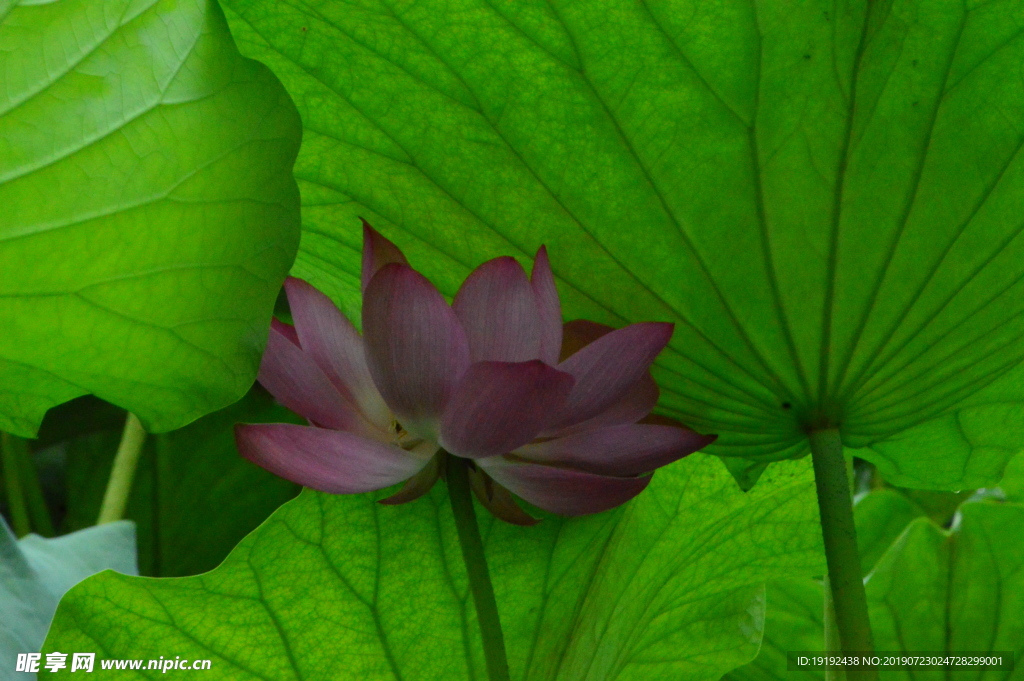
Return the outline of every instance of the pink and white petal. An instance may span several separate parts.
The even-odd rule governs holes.
[[[432,457],[424,468],[407,480],[401,489],[396,493],[378,501],[378,503],[386,505],[398,505],[413,501],[428,493],[440,476],[440,468],[439,457]]]
[[[536,301],[541,330],[540,338],[539,359],[554,366],[558,363],[562,342],[562,322],[560,302],[554,278],[545,246],[541,246],[536,255],[531,275],[531,285]]]
[[[366,220],[362,218],[363,230],[362,277],[361,287],[364,292],[375,273],[388,264],[394,263],[401,264],[408,264],[407,259],[394,243],[384,237],[371,226]]]
[[[559,356],[559,362],[563,361],[599,338],[615,330],[613,327],[588,320],[579,319],[566,322],[562,328],[561,344]]]
[[[342,394],[354,402],[368,421],[384,431],[389,430],[391,423],[391,414],[373,381],[366,363],[363,340],[353,325],[338,309],[328,297],[308,283],[295,277],[290,277],[284,282],[300,345],[313,359]]]
[[[520,264],[512,257],[499,257],[486,262],[475,269],[465,280],[454,298],[452,307],[466,333],[469,344],[471,361],[522,362],[539,358],[542,329],[537,303],[532,286]]]
[[[459,383],[441,418],[440,445],[451,454],[467,458],[489,457],[507,453],[531,441],[548,423],[552,414],[560,412],[573,385],[572,377],[538,360],[520,363],[480,362],[471,365]]]
[[[658,425],[627,424],[599,428],[559,438],[528,444],[516,450],[513,455],[533,462],[555,464],[602,475],[625,476],[641,475],[673,462],[705,447],[717,438],[713,435],[702,435],[689,429]]]
[[[595,416],[581,422],[562,428],[542,433],[541,437],[559,437],[596,428],[615,425],[636,423],[648,415],[656,405],[659,397],[660,391],[650,372],[646,372],[626,393],[620,400]]]
[[[574,376],[576,383],[568,401],[565,412],[553,427],[566,427],[596,416],[622,399],[626,394],[646,373],[654,359],[670,340],[674,324],[649,322],[634,324],[608,333],[590,343],[558,365],[559,369]]]
[[[282,322],[276,318],[272,318],[271,323],[271,328],[281,334],[295,345],[301,347],[295,327],[289,324]]]
[[[567,516],[576,516],[597,513],[619,506],[639,494],[650,482],[651,476],[635,477],[617,477],[601,475],[572,469],[512,461],[505,457],[492,457],[477,462],[496,482],[528,502],[550,512]]]
[[[334,494],[365,492],[384,488],[409,478],[425,467],[428,461],[410,455],[400,448],[350,433],[314,427],[289,424],[256,424],[235,426],[236,444],[243,457],[279,476],[310,488]]]
[[[339,392],[312,358],[273,326],[270,330],[266,349],[262,358],[257,379],[282,405],[322,427],[361,432],[367,432],[370,427],[356,407]]]
[[[406,265],[392,263],[385,266],[374,276],[364,294],[362,316],[367,363],[373,380],[384,400],[408,432],[425,439],[437,441],[438,420],[452,396],[458,381],[469,365],[469,352],[465,334],[456,316],[443,297],[427,279]]]

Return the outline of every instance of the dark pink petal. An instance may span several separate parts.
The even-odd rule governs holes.
[[[563,361],[599,338],[615,330],[613,327],[588,320],[579,319],[567,322],[563,325],[562,334],[562,342],[558,361]]]
[[[279,331],[277,326],[271,326],[267,347],[262,359],[257,379],[281,404],[309,420],[323,427],[367,433],[371,428],[356,407],[339,392],[311,357]]]
[[[537,360],[519,363],[479,362],[471,365],[459,383],[442,417],[440,445],[452,454],[469,458],[488,457],[506,453],[532,440],[563,407],[573,384],[572,377]]]
[[[296,346],[300,346],[300,344],[297,333],[294,326],[285,323],[275,318],[272,318],[271,323],[271,328],[284,336]]]
[[[411,477],[428,464],[429,460],[419,458],[397,447],[350,433],[307,426],[288,424],[256,424],[235,426],[236,443],[242,456],[281,477],[311,488],[330,493],[360,493],[384,488]]]
[[[555,426],[565,427],[596,416],[623,398],[630,389],[642,378],[657,355],[670,340],[673,330],[673,324],[648,322],[635,324],[607,333],[586,346],[558,365],[559,369],[574,376],[576,383],[568,402],[565,413]]]
[[[594,429],[567,436],[525,445],[516,450],[515,455],[533,462],[562,465],[602,475],[633,476],[649,472],[677,460],[706,446],[715,440],[716,436],[701,435],[689,429],[658,425],[626,424]]]
[[[621,505],[641,492],[650,481],[651,476],[635,477],[612,477],[564,468],[512,461],[505,457],[492,457],[477,462],[495,481],[528,502],[552,513],[569,516],[575,516],[596,513]]]
[[[406,265],[389,264],[376,273],[364,294],[362,317],[367,362],[375,384],[386,402],[406,430],[417,436],[437,441],[437,421],[449,400],[459,379],[469,365],[467,340],[457,318],[442,296],[427,279]]]
[[[302,349],[309,354],[341,393],[355,403],[366,419],[383,430],[390,429],[391,415],[372,380],[365,359],[363,341],[353,325],[338,309],[328,297],[303,280],[289,276],[285,284],[296,332]]]
[[[560,302],[545,245],[541,246],[536,255],[531,276],[531,283],[536,301],[541,328],[539,358],[546,363],[553,365],[557,364],[562,343],[562,324]]]
[[[374,274],[386,265],[391,263],[408,264],[407,259],[394,243],[384,237],[371,227],[367,221],[362,219],[363,231],[362,282],[361,289],[365,291]]]
[[[542,329],[535,294],[523,268],[512,257],[501,257],[483,263],[468,276],[455,296],[452,306],[464,329],[469,343],[471,361],[522,362],[539,358],[539,354]]]
[[[646,372],[639,381],[633,384],[622,398],[600,413],[579,423],[542,433],[546,437],[559,437],[596,428],[614,425],[635,423],[649,414],[656,405],[659,397],[660,391],[650,372]]]
[[[511,524],[522,526],[533,526],[541,521],[528,514],[518,505],[513,496],[509,491],[497,483],[479,467],[474,467],[469,474],[470,484],[478,500],[492,515]]]

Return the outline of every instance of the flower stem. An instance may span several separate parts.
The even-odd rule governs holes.
[[[133,414],[128,413],[119,447],[117,451],[97,521],[97,525],[113,522],[123,518],[127,505],[137,466],[142,450],[146,434],[139,419]]]
[[[28,507],[26,502],[19,462],[15,451],[16,445],[16,437],[4,432],[0,438],[0,456],[2,460],[3,476],[8,506],[14,533],[19,538],[23,537],[32,532]]]
[[[480,533],[474,510],[468,474],[468,463],[460,458],[449,455],[446,461],[446,473],[448,489],[463,556],[476,609],[484,650],[489,681],[509,681],[510,677],[503,635],[492,583],[489,574]]]
[[[839,431],[833,428],[809,432],[809,434],[825,551],[828,568],[828,586],[831,591],[836,623],[843,654],[873,652],[873,644],[853,515],[851,489]],[[878,677],[875,670],[850,668],[845,671],[849,681],[872,681]]]
[[[824,597],[823,602],[824,650],[828,653],[839,653],[842,649],[836,622],[835,608],[829,578],[826,573],[823,582]],[[844,669],[840,667],[833,667],[824,669],[825,681],[847,681]],[[847,478],[853,483],[854,477],[852,459],[844,456],[846,467]]]

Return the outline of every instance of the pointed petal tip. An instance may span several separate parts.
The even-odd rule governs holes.
[[[541,245],[538,249],[535,255],[530,277],[531,282],[537,283],[542,279],[553,279],[549,256],[545,245]]]
[[[406,257],[398,247],[372,227],[364,218],[360,218],[363,226],[363,251],[362,256],[361,287],[364,292],[375,274],[386,265],[391,263],[408,264]]]
[[[272,318],[271,321],[270,333],[275,333],[279,334],[288,340],[294,345],[301,348],[297,332],[294,326],[281,321],[276,318]]]
[[[718,434],[703,434],[698,432],[679,421],[670,417],[660,414],[650,413],[635,422],[639,425],[656,425],[673,427],[684,430],[692,434],[693,442],[700,445],[693,450],[698,451],[708,446],[718,439]]]
[[[542,322],[534,290],[521,264],[512,257],[504,256],[486,261],[473,270],[460,287],[451,305],[466,332],[472,361],[497,361],[514,362],[525,361],[539,357],[541,340],[543,333]]]

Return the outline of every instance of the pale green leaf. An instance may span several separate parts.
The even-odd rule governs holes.
[[[79,586],[63,601],[45,649],[95,649],[101,658],[155,658],[166,653],[210,660],[217,679],[432,680],[484,679],[477,626],[443,482],[422,500],[398,507],[376,505],[371,495],[333,496],[307,491],[281,509],[237,547],[218,569],[200,576],[165,581],[102,575]],[[520,681],[712,679],[755,656],[760,639],[764,604],[763,580],[771,576],[816,574],[823,570],[813,486],[806,461],[775,466],[752,492],[743,494],[717,459],[697,454],[658,471],[648,490],[634,501],[613,511],[573,521],[549,516],[535,528],[521,528],[481,516],[481,525],[515,679]],[[123,678],[145,678],[125,671]]]
[[[136,412],[151,431],[170,430],[238,399],[253,382],[276,294],[294,256],[298,234],[298,195],[290,170],[300,137],[299,121],[290,99],[269,69],[238,54],[217,4],[211,0],[66,0],[50,3],[5,3],[0,9],[0,291],[0,429],[32,436],[47,408],[88,392]]]
[[[0,516],[0,610],[3,614],[3,625],[0,629],[0,668],[5,676],[14,672],[18,653],[37,652],[42,645],[54,613],[63,594],[82,579],[104,570],[116,570],[125,574],[137,574],[134,523],[123,521],[90,528],[54,539],[46,539],[33,534],[17,540],[4,519]]]

